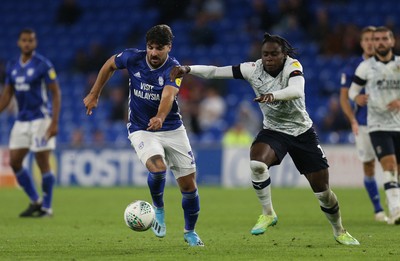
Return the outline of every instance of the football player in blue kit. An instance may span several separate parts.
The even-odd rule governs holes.
[[[19,217],[42,217],[53,216],[52,208],[53,188],[55,181],[55,177],[51,169],[49,158],[50,158],[51,151],[55,149],[55,137],[58,131],[58,122],[61,102],[60,93],[60,89],[58,84],[55,70],[50,61],[35,51],[37,44],[35,32],[31,29],[24,29],[20,32],[17,44],[21,51],[20,56],[12,60],[7,64],[5,86],[0,99],[0,112],[4,110],[10,102],[14,95],[18,105],[18,114],[10,135],[9,147],[10,151],[10,165],[14,172],[18,183],[29,197],[31,202],[26,210],[21,213]],[[33,152],[42,176],[42,185],[43,199],[41,199],[36,189],[31,175],[28,170],[23,165],[23,160],[30,150]]]
[[[196,182],[196,167],[194,158],[187,134],[182,122],[176,99],[182,79],[171,81],[169,76],[171,69],[179,64],[176,59],[168,55],[171,50],[173,35],[169,25],[155,25],[146,34],[146,50],[127,49],[120,53],[109,58],[102,67],[92,88],[89,93],[84,99],[84,104],[88,115],[92,115],[92,111],[98,104],[98,100],[104,86],[116,70],[127,69],[129,74],[129,120],[127,125],[128,137],[140,160],[148,170],[148,184],[156,213],[156,219],[153,225],[152,229],[156,236],[161,238],[166,235],[164,204],[163,198],[167,167],[171,169],[182,193],[182,206],[184,214],[184,240],[191,246],[205,246],[195,231],[195,227],[200,210],[199,197]]]

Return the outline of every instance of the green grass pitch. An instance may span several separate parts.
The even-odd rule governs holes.
[[[150,230],[143,232],[134,232],[125,225],[123,218],[124,209],[132,200],[139,199],[151,201],[147,188],[128,187],[108,188],[57,187],[55,191],[54,206],[54,217],[45,219],[19,218],[18,214],[27,206],[27,200],[20,189],[0,188],[0,260],[236,260],[391,260],[399,260],[400,254],[399,242],[400,226],[391,226],[374,221],[371,207],[364,189],[333,189],[339,198],[343,222],[346,229],[361,242],[361,246],[341,246],[333,239],[332,230],[320,208],[311,190],[306,188],[272,188],[274,207],[279,217],[278,224],[259,236],[251,236],[250,231],[261,211],[254,191],[250,188],[239,188],[231,189],[215,187],[200,187],[201,211],[196,230],[206,245],[204,248],[190,248],[183,242],[183,216],[181,206],[181,197],[177,187],[167,187],[165,193],[167,236],[162,239],[156,238]]]

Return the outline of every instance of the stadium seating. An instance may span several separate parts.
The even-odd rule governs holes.
[[[90,131],[101,128],[105,131],[105,142],[113,143],[125,139],[126,133],[125,124],[121,122],[111,122],[108,118],[110,105],[104,98],[92,118],[88,119],[81,103],[87,87],[85,75],[75,72],[71,69],[76,52],[80,49],[88,49],[91,43],[95,41],[107,46],[111,54],[119,51],[127,47],[127,37],[133,33],[138,32],[137,47],[144,48],[144,32],[158,21],[160,11],[143,3],[147,1],[133,0],[85,0],[77,1],[83,10],[82,16],[77,23],[67,26],[55,23],[57,9],[61,1],[45,0],[38,1],[22,0],[18,1],[3,0],[0,6],[0,24],[2,41],[0,41],[0,62],[6,62],[11,56],[18,55],[18,48],[14,45],[19,31],[25,27],[32,27],[37,31],[39,42],[38,51],[46,55],[54,64],[58,72],[63,99],[58,142],[68,144],[73,128],[81,126],[86,132],[86,138],[90,141]],[[193,46],[188,35],[195,21],[178,18],[170,24],[176,36],[172,53],[179,60],[200,64],[208,64],[229,65],[247,61],[249,48],[253,37],[246,30],[246,21],[252,15],[248,0],[225,0],[225,15],[223,19],[212,23],[212,28],[216,38],[215,44],[211,46]],[[320,108],[325,106],[330,95],[339,91],[339,72],[347,60],[340,57],[323,57],[318,54],[319,47],[316,43],[308,41],[306,31],[282,33],[300,52],[299,57],[303,65],[306,79],[306,99],[309,112],[316,124],[321,120],[317,112]],[[378,25],[384,24],[389,20],[396,25],[400,6],[395,0],[377,1],[372,0],[326,1],[308,1],[310,12],[322,7],[327,8],[333,25],[340,23],[353,23],[360,27],[371,24]],[[235,119],[235,111],[240,100],[245,99],[251,100],[255,93],[244,83],[236,81],[227,81],[227,92],[226,99],[228,107],[225,119],[225,126],[230,126]],[[9,130],[13,121],[13,115],[3,112],[0,116],[0,145],[7,145]],[[330,133],[321,133],[321,140],[326,143],[352,142],[348,132],[334,134]],[[200,142],[220,141],[224,128],[214,128],[196,139]],[[278,1],[266,0],[272,12],[278,12]]]

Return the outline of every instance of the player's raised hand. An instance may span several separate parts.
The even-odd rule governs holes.
[[[91,91],[83,100],[85,106],[87,110],[86,113],[87,115],[91,115],[92,113],[92,109],[97,107],[99,97],[93,93]]]
[[[255,98],[254,101],[261,103],[264,103],[273,102],[275,99],[272,93],[265,93],[267,94],[263,94]]]
[[[170,75],[171,81],[173,81],[177,78],[180,78],[184,76],[182,75],[189,73],[190,71],[190,67],[188,66],[176,66],[171,70]]]

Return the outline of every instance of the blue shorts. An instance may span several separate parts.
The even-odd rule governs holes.
[[[268,144],[274,151],[278,159],[278,160],[270,166],[279,165],[287,153],[290,155],[298,171],[302,174],[309,174],[329,167],[326,157],[319,143],[319,140],[317,135],[312,127],[303,133],[297,136],[294,136],[271,130],[264,129],[259,132],[253,144],[260,142]]]
[[[389,155],[395,155],[398,163],[400,162],[400,132],[392,131],[375,131],[369,133],[373,147],[377,157],[379,160],[383,157]]]

